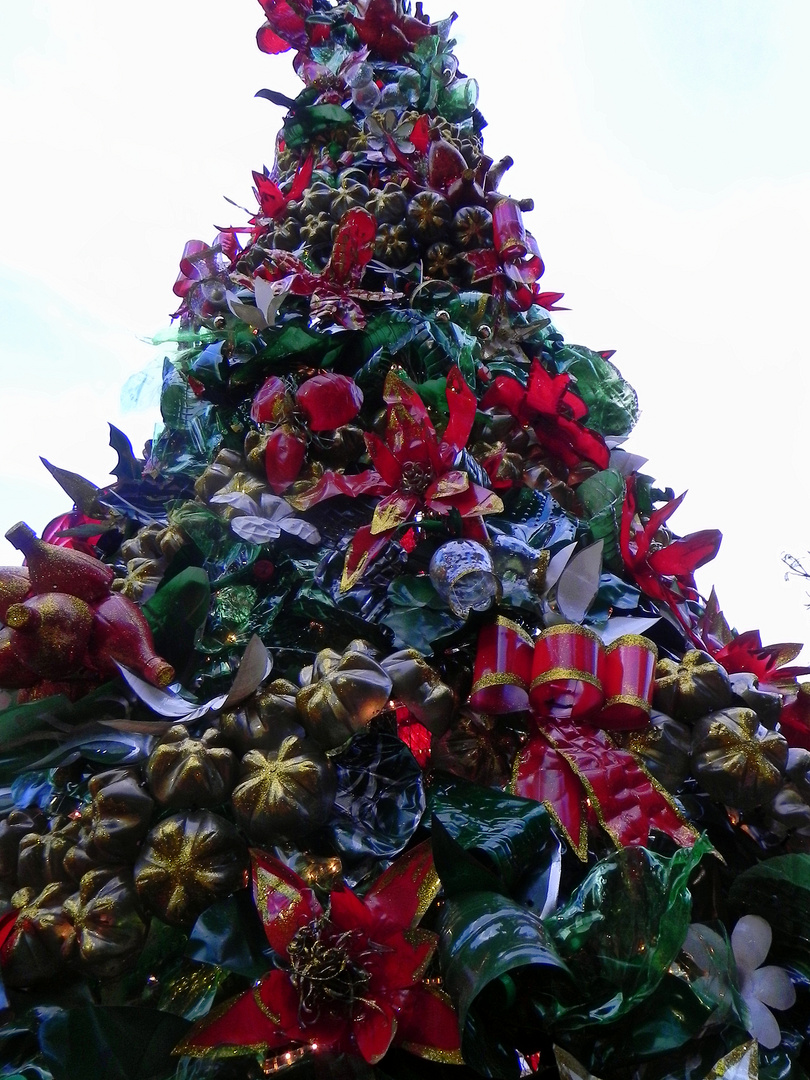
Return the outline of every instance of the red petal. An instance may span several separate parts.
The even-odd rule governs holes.
[[[296,394],[296,399],[313,431],[321,431],[332,430],[350,422],[359,413],[363,400],[362,392],[353,379],[341,374],[328,372],[309,378],[300,386]]]
[[[430,1060],[448,1061],[448,1054],[453,1056],[453,1063],[462,1064],[458,1017],[448,996],[440,990],[419,986],[407,995],[407,1006],[401,1010],[395,1042],[411,1053]]]
[[[648,564],[659,575],[679,577],[690,575],[699,567],[712,560],[717,554],[723,536],[719,530],[711,529],[694,533],[684,538],[675,540],[667,546],[652,553],[648,558]]]
[[[416,149],[421,154],[425,154],[429,148],[430,142],[430,119],[428,115],[424,114],[417,120],[411,133],[410,140]]]
[[[394,454],[382,439],[374,433],[365,433],[365,440],[367,449],[375,468],[386,484],[395,489],[399,487],[402,476],[402,470],[399,462]]]
[[[553,416],[559,413],[561,404],[570,380],[569,376],[562,374],[553,376],[545,369],[540,361],[535,360],[532,365],[529,381],[526,393],[526,402],[528,406],[540,413]]]
[[[353,497],[366,494],[371,495],[385,494],[390,488],[376,470],[370,469],[361,473],[347,475],[330,471],[324,473],[313,486],[298,494],[287,496],[287,500],[298,510],[306,510],[321,502],[338,495],[346,495]]]
[[[265,997],[272,999],[275,985],[281,981],[288,983],[288,976],[280,971],[272,971],[262,981],[260,985],[215,1009],[193,1027],[189,1033],[175,1049],[175,1053],[185,1056],[214,1058],[256,1053],[290,1046],[292,1041],[280,1025],[280,1017],[267,1015],[273,1011],[264,1004]]]
[[[358,1049],[365,1060],[372,1065],[380,1061],[389,1048],[397,1030],[397,1020],[393,1010],[386,1002],[375,1002],[375,1008],[366,1007],[363,1012],[354,1022],[352,1033]]]
[[[457,452],[466,446],[474,422],[477,405],[476,397],[464,379],[458,367],[454,366],[448,373],[446,387],[446,397],[449,409],[450,419],[444,434],[444,441],[450,444]]]
[[[362,526],[355,534],[347,549],[340,588],[340,592],[345,592],[354,586],[360,579],[374,559],[382,552],[389,542],[388,535],[372,535],[370,526]]]
[[[365,897],[366,906],[379,924],[393,930],[403,930],[415,924],[419,921],[438,892],[440,885],[433,863],[432,849],[429,841],[424,841],[399,858],[379,877]]]
[[[253,867],[253,892],[257,910],[262,920],[267,938],[273,950],[283,957],[290,941],[298,929],[319,916],[322,910],[313,892],[300,877],[278,860],[254,848],[251,852]]]
[[[300,199],[306,189],[309,187],[314,169],[314,157],[310,152],[299,166],[286,197],[287,202]]]

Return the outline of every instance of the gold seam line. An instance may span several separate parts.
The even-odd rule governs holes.
[[[526,681],[515,675],[508,673],[501,673],[493,672],[479,678],[473,686],[471,692],[471,697],[480,690],[493,686],[515,686],[525,691],[529,688]]]
[[[549,682],[558,680],[575,681],[585,682],[602,691],[602,682],[598,677],[586,672],[562,668],[552,668],[549,671],[542,673],[534,678],[531,683],[531,689]]]
[[[634,634],[623,635],[616,639],[609,645],[605,647],[606,654],[609,654],[624,645],[635,645],[643,648],[647,651],[651,652],[657,660],[658,652],[656,644],[649,639],[642,636]]]
[[[514,632],[528,645],[534,646],[534,638],[521,626],[503,616],[498,615],[495,621],[495,625],[504,627],[510,629]]]
[[[585,637],[604,648],[602,641],[596,633],[589,628],[578,624],[573,624],[564,623],[545,628],[542,632],[538,640],[542,640],[545,637],[550,637],[565,633],[573,633],[577,635]]]

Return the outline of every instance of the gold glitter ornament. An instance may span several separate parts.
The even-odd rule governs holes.
[[[132,966],[139,956],[146,938],[147,927],[142,915],[131,873],[108,868],[90,870],[82,878],[78,895],[65,902],[64,908],[72,916],[79,964],[90,974],[102,979],[116,977]]]
[[[517,734],[504,725],[504,717],[494,717],[467,709],[462,709],[450,728],[441,738],[432,740],[431,751],[431,764],[437,771],[448,772],[485,787],[506,787],[511,777],[513,762],[519,743]]]
[[[6,987],[25,988],[51,979],[61,971],[75,950],[75,933],[72,918],[65,905],[75,894],[75,885],[63,883],[52,883],[40,891],[29,887],[19,890],[11,897],[11,904],[18,912],[13,931],[3,948],[2,978]]]
[[[373,190],[366,203],[366,208],[380,225],[385,224],[393,225],[404,222],[407,212],[407,198],[401,186],[392,182],[386,182],[384,187]]]
[[[276,750],[251,750],[243,757],[240,769],[240,778],[233,792],[231,801],[237,822],[253,840],[261,843],[304,836],[325,824],[331,813],[336,795],[337,781],[334,767],[318,745],[309,740],[288,735]]]
[[[405,649],[392,654],[381,662],[381,666],[391,679],[393,697],[405,705],[413,717],[433,734],[439,737],[446,731],[451,721],[456,701],[453,689],[443,682],[438,674],[415,649]]]
[[[178,724],[173,726],[151,753],[146,766],[146,780],[152,795],[161,807],[174,809],[197,806],[209,807],[220,804],[229,796],[235,780],[237,762],[233,752],[222,744],[220,733],[211,727],[198,738],[190,736],[186,727]]]
[[[21,841],[29,834],[43,834],[47,828],[47,820],[45,815],[36,812],[32,815],[28,811],[13,809],[0,823],[0,880],[17,886],[18,858]]]
[[[17,882],[20,888],[30,887],[40,890],[50,883],[69,881],[71,875],[65,867],[65,859],[77,842],[80,830],[80,822],[71,820],[63,816],[59,816],[51,821],[49,830],[43,833],[29,832],[20,839],[18,852],[17,875]]]
[[[317,679],[297,694],[297,707],[307,732],[326,750],[334,749],[362,729],[385,708],[391,695],[392,681],[380,665],[369,656],[359,652],[347,651],[327,674]]]
[[[103,862],[130,862],[134,859],[141,841],[146,835],[154,806],[152,798],[141,786],[138,774],[134,770],[118,769],[98,774],[90,780],[88,787],[92,797],[90,829],[90,841]]]
[[[731,705],[733,698],[730,681],[726,672],[708,653],[697,650],[689,650],[680,662],[668,659],[660,660],[656,667],[653,706],[670,717],[691,724],[707,714]]]
[[[730,683],[733,694],[747,707],[755,711],[761,723],[768,728],[775,728],[780,716],[782,704],[781,695],[777,692],[770,692],[759,689],[758,680],[755,675],[748,673],[735,673],[730,676]]]
[[[135,864],[134,875],[136,890],[142,904],[164,921],[174,926],[188,929],[207,907],[247,886],[249,874],[249,861],[245,843],[236,828],[225,819],[208,811],[195,811],[187,814],[176,814],[164,819],[148,834]]]
[[[715,799],[742,812],[769,803],[781,788],[788,760],[788,743],[782,735],[762,728],[755,713],[748,708],[732,707],[712,713],[699,721],[693,729],[691,759],[693,772],[704,789]]]
[[[276,749],[287,735],[304,735],[296,705],[297,686],[287,680],[279,679],[273,681],[241,703],[237,708],[221,714],[218,720],[223,740],[241,756],[253,749]]]

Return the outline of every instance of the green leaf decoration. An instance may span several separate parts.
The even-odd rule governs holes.
[[[190,1023],[183,1018],[151,1009],[133,1006],[104,1007],[91,1005],[50,1015],[42,1023],[39,1034],[40,1047],[53,1072],[54,1080],[88,1080],[91,1076],[107,1080],[160,1080],[172,1076],[178,1063],[171,1052],[188,1030]]]
[[[192,656],[197,633],[204,624],[209,610],[211,594],[208,576],[201,568],[187,567],[156,591],[142,609],[152,631],[156,651],[173,665],[177,671],[182,670]]]
[[[603,556],[605,565],[617,572],[621,572],[622,564],[618,541],[621,515],[625,492],[625,482],[620,473],[612,469],[607,469],[593,475],[577,487],[577,495],[586,511],[588,528],[595,541],[603,540]]]
[[[657,987],[683,944],[691,916],[691,898],[688,888],[689,875],[712,846],[706,837],[700,837],[692,849],[680,849],[669,859],[642,848],[626,848],[597,863],[565,906],[546,922],[561,957],[569,964],[587,1007],[574,1007],[559,1019],[564,1026],[574,1029],[615,1021],[648,997]]]
[[[783,965],[800,971],[805,978],[810,979],[810,927],[808,923],[810,908],[810,854],[796,853],[776,857],[749,868],[736,877],[729,892],[729,901],[736,918],[746,914],[755,914],[765,919],[772,928],[774,939],[766,962]]]
[[[424,654],[433,652],[433,643],[460,628],[464,621],[452,614],[436,591],[428,576],[403,575],[394,579],[387,590],[392,609],[379,620],[391,630],[394,636],[394,645],[398,648],[413,648]]]
[[[597,352],[582,346],[568,345],[555,352],[554,357],[560,371],[568,373],[576,381],[575,390],[589,408],[586,425],[604,436],[624,436],[629,434],[637,421],[639,412],[637,395],[632,387],[623,378],[614,364]]]
[[[496,1014],[511,1005],[514,992],[512,976],[527,967],[551,969],[559,976],[567,974],[568,970],[544,924],[536,915],[515,902],[493,892],[467,892],[447,900],[440,923],[440,946],[446,987],[457,1007],[463,1034],[462,1045],[466,1055],[466,1018],[475,1004],[476,1018]],[[549,973],[544,971],[543,978],[547,980]],[[487,991],[480,1003],[476,1000]]]
[[[249,892],[245,891],[230,897],[206,909],[196,922],[190,933],[186,952],[189,958],[207,965],[214,965],[252,980],[260,978],[268,969],[267,943],[262,926]]]
[[[354,125],[354,118],[340,106],[327,104],[299,107],[284,121],[283,135],[288,147],[293,149],[310,144],[317,137],[322,136],[333,128],[346,125]]]
[[[549,864],[559,850],[559,843],[552,830],[549,816],[542,804],[493,789],[488,789],[459,778],[443,777],[433,783],[429,791],[429,809],[457,849],[475,857],[476,863],[489,877],[495,890],[509,894],[528,870]],[[448,894],[468,888],[482,889],[481,878],[476,886],[457,876],[457,869],[437,851],[434,836],[434,852],[438,873]],[[450,854],[452,849],[445,843],[442,853]]]

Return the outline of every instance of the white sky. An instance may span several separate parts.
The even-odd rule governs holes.
[[[810,620],[803,583],[785,582],[781,554],[810,548],[810,517],[805,488],[808,385],[805,320],[810,272],[810,141],[808,137],[810,6],[800,0],[456,0],[461,67],[479,80],[489,154],[512,153],[517,163],[501,188],[537,203],[528,221],[545,257],[547,288],[563,291],[572,310],[555,318],[568,341],[617,350],[615,361],[638,392],[644,414],[627,447],[650,458],[647,472],[689,496],[671,524],[679,532],[718,526],[726,535],[719,557],[698,577],[705,592],[715,583],[726,615],[740,630],[759,627],[766,641],[810,640]],[[0,114],[3,118],[2,239],[0,246],[0,404],[0,533],[22,517],[37,529],[68,506],[64,496],[39,463],[38,454],[103,484],[115,457],[107,447],[107,419],[126,430],[138,449],[158,415],[156,395],[141,412],[119,413],[119,393],[125,380],[161,358],[144,340],[167,325],[177,264],[187,238],[212,239],[215,225],[242,223],[223,195],[252,206],[250,170],[270,161],[282,111],[252,96],[261,86],[297,93],[289,58],[260,55],[252,38],[263,16],[253,0],[143,0],[135,7],[102,0],[29,0],[5,6],[0,54]],[[451,0],[426,4],[434,19],[447,14]],[[0,561],[18,562],[16,552],[0,540]]]

